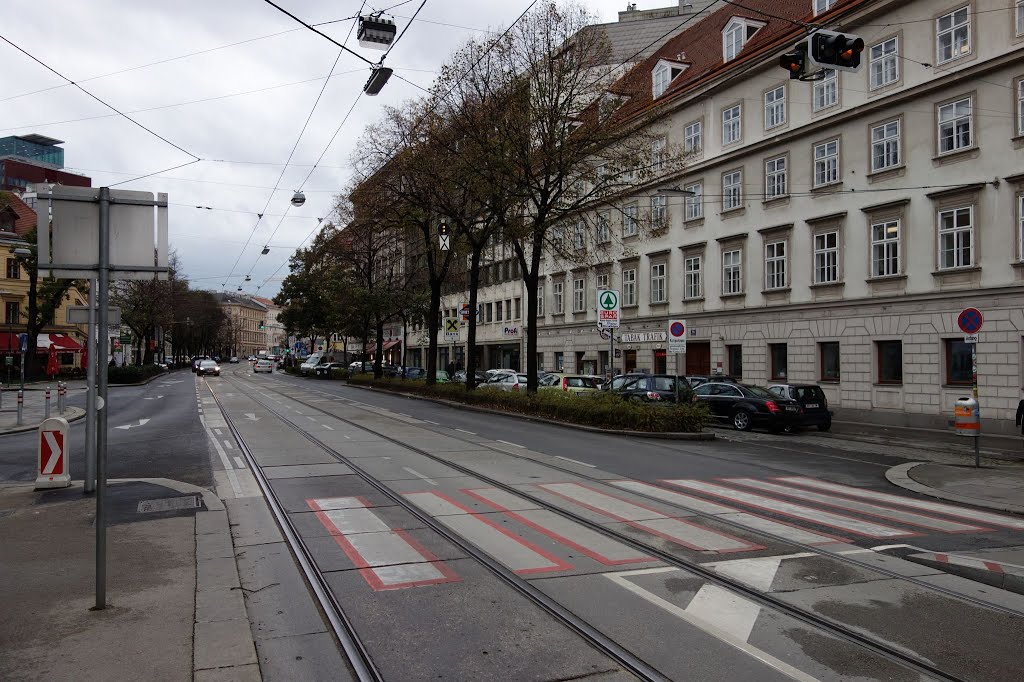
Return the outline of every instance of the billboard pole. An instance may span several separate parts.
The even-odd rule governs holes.
[[[109,343],[108,325],[110,251],[110,189],[102,186],[99,190],[99,258],[97,296],[98,310],[98,339],[95,359],[99,398],[105,409],[98,410],[96,421],[96,499],[97,505],[96,528],[96,565],[95,610],[105,609],[106,565],[106,536],[107,420],[107,397],[108,381],[106,361]]]
[[[96,317],[97,286],[98,280],[90,279],[88,301],[87,341],[86,346],[87,361],[86,365],[87,383],[86,406],[86,432],[84,493],[89,494],[94,493],[96,489],[96,408],[97,404],[96,397],[97,358],[96,337],[97,332]]]

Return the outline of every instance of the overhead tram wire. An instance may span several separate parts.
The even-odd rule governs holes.
[[[68,78],[1,34],[0,39],[13,47],[20,52],[62,79],[66,81],[99,103],[115,112],[138,127],[169,145],[198,161],[203,159],[149,128],[86,89],[74,81]]]
[[[271,0],[265,0],[263,1],[272,6],[298,23],[329,41],[338,47],[343,51],[355,56],[370,66],[376,66],[375,63],[327,35],[283,8]]]

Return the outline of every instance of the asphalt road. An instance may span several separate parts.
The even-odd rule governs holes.
[[[164,477],[206,487],[213,484],[209,445],[196,408],[194,375],[186,370],[179,370],[143,386],[110,386],[108,394],[109,417],[108,456],[108,478],[135,478]],[[37,437],[32,431],[0,436],[0,482],[34,480]],[[85,419],[71,422],[71,474],[73,479],[83,479],[85,470],[84,455]],[[85,408],[85,392],[80,390],[68,394],[69,405]]]

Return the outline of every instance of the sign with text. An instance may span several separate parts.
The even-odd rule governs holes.
[[[503,327],[503,337],[508,338],[519,338],[520,334],[520,326],[509,326],[507,325]]]
[[[667,348],[667,352],[672,353],[686,353],[686,345],[687,345],[685,320],[670,320],[668,324]]]
[[[444,334],[446,340],[456,340],[459,338],[460,324],[459,318],[444,318]]]
[[[618,290],[605,289],[598,291],[597,298],[598,326],[604,328],[618,328],[620,325],[620,298]]]
[[[666,332],[625,332],[620,335],[620,342],[624,343],[666,342]]]

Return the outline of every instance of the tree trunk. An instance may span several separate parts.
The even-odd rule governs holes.
[[[437,313],[440,309],[441,291],[441,282],[431,277],[430,288],[430,305],[427,320],[429,342],[426,363],[427,376],[426,380],[428,384],[434,384],[436,379],[438,346],[439,319]]]
[[[479,268],[483,246],[478,246],[474,243],[471,258],[469,289],[469,324],[467,340],[466,385],[467,391],[476,388],[476,375],[477,366],[475,349],[476,343],[476,332],[478,304]]]
[[[532,266],[531,271],[523,273],[523,280],[526,287],[527,307],[526,354],[527,392],[536,393],[539,386],[539,381],[537,361],[537,300],[539,276],[539,250],[535,248],[531,258]]]
[[[379,380],[382,376],[383,348],[384,340],[384,321],[378,321],[375,328],[376,338],[376,346],[374,364],[374,378]]]

